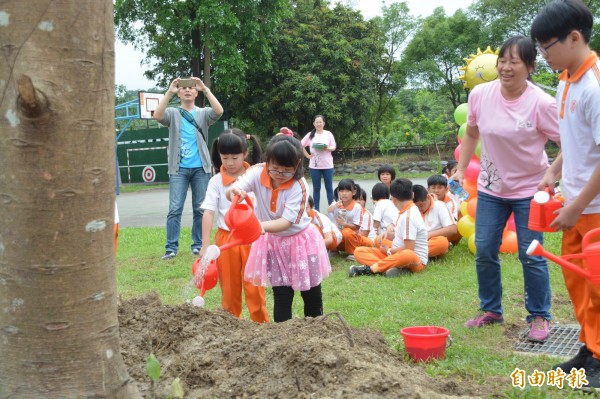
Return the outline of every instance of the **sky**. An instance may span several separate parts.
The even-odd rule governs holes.
[[[135,50],[132,45],[126,45],[117,40],[115,44],[115,80],[116,84],[124,84],[129,90],[145,89],[149,89],[156,86],[155,82],[147,80],[143,75],[144,67],[140,65],[143,58],[142,52]],[[452,15],[458,8],[466,9],[474,0],[405,0],[412,14],[418,16],[425,17],[430,15],[434,9],[441,6],[445,9],[446,15]],[[365,19],[369,19],[379,14],[382,2],[389,5],[395,2],[391,0],[350,0],[345,3],[353,4],[355,8],[361,11]]]

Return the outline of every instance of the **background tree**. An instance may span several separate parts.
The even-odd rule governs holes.
[[[403,49],[406,45],[408,40],[418,25],[419,20],[412,16],[406,2],[392,3],[389,7],[383,6],[382,11],[383,16],[375,21],[380,22],[384,37],[384,50],[379,62],[376,66],[377,79],[376,84],[376,101],[372,109],[371,118],[371,126],[375,128],[370,137],[370,145],[372,156],[379,146],[381,137],[395,132],[388,130],[382,133],[382,125],[389,121],[398,110],[396,98],[399,91],[406,83],[406,72],[402,67],[400,60]]]
[[[464,65],[463,59],[473,52],[479,47],[484,48],[491,44],[494,48],[496,43],[489,43],[489,37],[484,28],[478,20],[468,18],[462,10],[458,10],[453,16],[447,18],[442,7],[437,7],[432,15],[426,18],[405,51],[402,61],[409,72],[411,87],[420,88],[426,88],[446,97],[451,101],[453,108],[466,101],[466,94],[461,81],[457,79],[461,74],[458,68]]]
[[[144,73],[147,78],[157,81],[159,86],[166,87],[175,76],[202,76],[205,83],[210,87],[213,80],[219,93],[229,93],[246,85],[245,74],[249,63],[257,63],[269,69],[271,60],[271,47],[267,44],[283,18],[289,11],[290,3],[286,0],[237,0],[232,2],[193,0],[166,1],[128,0],[115,0],[115,21],[119,37],[126,43],[130,43],[146,54],[145,63],[152,68]]]
[[[323,114],[327,119],[327,127],[333,131],[340,147],[351,141],[353,134],[363,134],[369,122],[369,109],[374,102],[376,77],[374,66],[382,54],[380,31],[375,23],[364,20],[359,12],[338,3],[332,10],[325,2],[315,2],[311,0],[300,0],[293,2],[294,13],[284,21],[273,42],[274,62],[269,72],[260,67],[249,70],[247,90],[235,93],[231,99],[234,120],[245,122],[237,126],[255,133],[259,133],[270,136],[282,126],[288,126],[302,135],[312,129],[312,122],[315,114]]]
[[[113,233],[115,193],[114,128],[114,39],[112,1],[87,1],[67,0],[59,2],[8,0],[2,3],[0,41],[5,49],[0,67],[0,154],[0,309],[0,396],[8,398],[89,398],[93,397],[134,398],[141,397],[129,377],[121,356],[119,338]]]

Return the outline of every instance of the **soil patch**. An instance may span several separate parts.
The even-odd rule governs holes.
[[[467,386],[455,380],[428,377],[421,367],[406,361],[400,353],[388,346],[378,330],[350,328],[335,314],[312,319],[294,319],[287,322],[258,324],[251,321],[238,319],[223,311],[211,311],[186,304],[173,306],[162,305],[157,294],[153,293],[126,301],[119,305],[119,316],[122,352],[130,374],[138,383],[144,397],[150,397],[150,381],[146,371],[146,359],[151,350],[162,365],[161,379],[156,390],[156,398],[168,397],[168,386],[178,376],[183,383],[186,398],[417,398],[482,397],[481,387]]]

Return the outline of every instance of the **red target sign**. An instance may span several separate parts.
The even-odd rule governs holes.
[[[154,168],[151,166],[145,166],[142,172],[142,175],[144,182],[154,182],[156,177],[156,173]]]

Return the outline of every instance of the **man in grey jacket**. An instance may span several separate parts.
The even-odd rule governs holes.
[[[178,253],[181,217],[189,186],[191,185],[193,214],[192,241],[191,250],[194,255],[198,255],[202,246],[202,223],[203,211],[200,207],[204,199],[211,172],[211,162],[209,150],[207,144],[209,126],[217,121],[223,113],[223,108],[217,99],[198,77],[189,79],[183,79],[177,78],[172,81],[169,88],[155,110],[153,116],[157,121],[169,128],[168,169],[170,183],[169,206],[166,227],[167,232],[166,251],[161,259],[167,260],[172,259]],[[201,90],[209,102],[211,107],[200,108],[195,106],[195,100]],[[180,99],[180,107],[167,107],[171,98],[175,93]]]

